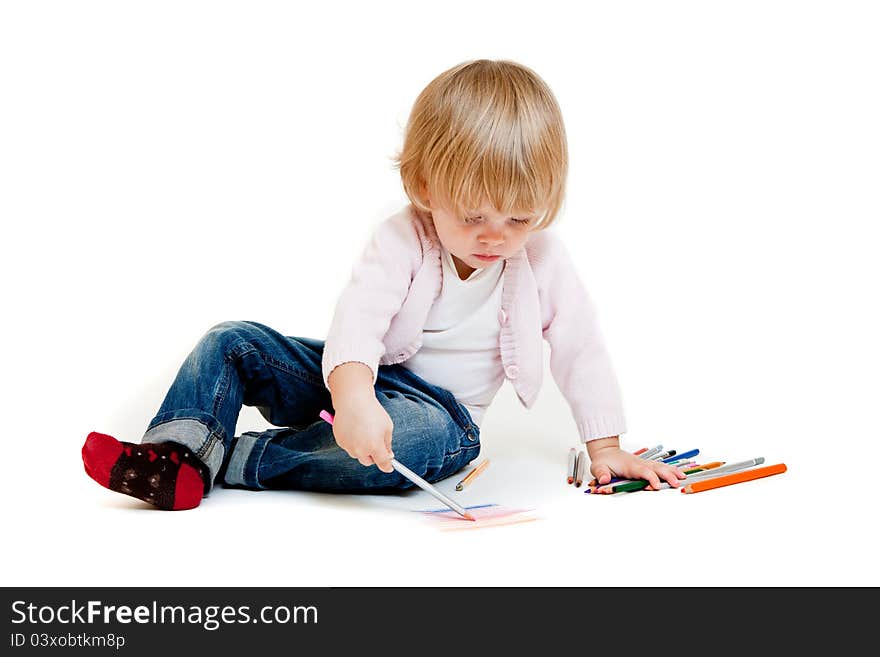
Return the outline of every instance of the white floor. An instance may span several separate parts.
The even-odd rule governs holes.
[[[442,531],[416,510],[439,507],[435,499],[421,490],[397,496],[316,494],[297,492],[257,492],[217,489],[196,511],[165,513],[97,486],[82,471],[79,449],[85,434],[54,436],[58,457],[44,457],[37,487],[24,471],[12,470],[4,506],[6,534],[1,580],[8,586],[71,585],[437,586],[820,585],[879,585],[880,578],[871,537],[877,525],[874,485],[855,484],[856,490],[836,490],[826,477],[822,454],[796,451],[789,442],[761,442],[760,436],[738,440],[626,436],[624,445],[632,449],[658,442],[679,450],[701,448],[701,459],[736,461],[763,455],[769,463],[786,462],[789,472],[771,478],[693,495],[670,490],[597,497],[565,483],[567,450],[572,444],[572,424],[558,395],[544,393],[532,411],[521,408],[506,383],[484,423],[482,457],[492,459],[489,469],[465,492],[454,492],[457,476],[442,483],[439,488],[465,505],[492,503],[535,508],[536,522],[468,531]],[[259,423],[254,409],[245,409],[240,423]]]
[[[2,556],[2,585],[294,585],[880,585],[875,541],[880,495],[874,483],[880,362],[878,132],[876,3],[556,3],[536,12],[510,11],[510,2],[467,2],[467,15],[415,3],[351,3],[342,22],[337,2],[308,10],[287,2],[245,13],[233,5],[95,3],[0,3],[0,60],[15,63],[0,69],[0,216],[3,220],[2,296]],[[535,507],[539,521],[467,532],[441,532],[412,511],[436,505],[422,490],[400,497],[218,491],[193,512],[161,513],[99,487],[83,471],[79,450],[89,430],[138,441],[180,363],[205,330],[225,319],[257,320],[290,335],[325,337],[335,303],[373,229],[406,202],[398,173],[390,165],[415,98],[434,76],[459,62],[482,57],[516,60],[540,73],[557,95],[565,120],[571,168],[563,215],[555,225],[595,302],[625,397],[631,450],[659,442],[676,449],[700,448],[707,460],[786,462],[790,471],[780,476],[689,496],[670,491],[592,498],[563,483],[568,449],[578,438],[567,406],[547,372],[537,405],[526,412],[507,383],[487,415],[481,438],[491,467],[460,499]],[[259,427],[259,415],[244,413],[239,429]],[[441,38],[466,31],[478,39]]]

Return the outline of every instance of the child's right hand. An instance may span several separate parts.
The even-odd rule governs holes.
[[[342,407],[336,407],[332,428],[336,442],[350,456],[365,466],[376,465],[380,470],[390,473],[394,471],[391,461],[394,455],[391,449],[393,429],[393,421],[371,391],[372,393],[361,398],[348,400]]]

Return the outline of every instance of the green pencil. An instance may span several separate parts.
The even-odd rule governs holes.
[[[646,488],[650,483],[646,480],[640,480],[636,481],[626,482],[615,485],[611,488],[611,493],[628,492],[637,491]],[[684,470],[684,474],[688,475],[705,470],[705,466],[694,468],[688,470]]]
[[[648,486],[648,482],[644,479],[639,481],[635,481],[618,484],[612,487],[611,492],[612,493],[631,492],[641,490]]]

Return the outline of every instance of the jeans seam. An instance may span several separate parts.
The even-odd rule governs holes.
[[[309,384],[323,386],[323,379],[312,376],[307,372],[294,368],[288,367],[284,362],[279,360],[268,354],[262,352],[250,343],[240,343],[227,352],[225,360],[230,363],[240,360],[244,356],[251,353],[256,353],[261,357],[266,365],[283,372],[292,375]],[[239,347],[245,347],[241,351],[237,351]]]
[[[476,444],[465,446],[460,446],[459,449],[454,452],[445,454],[446,457],[451,458],[460,455],[463,451],[467,450],[471,450],[475,448],[479,447],[479,443],[474,443]]]
[[[266,449],[266,445],[270,442],[271,436],[265,432],[256,432],[257,436],[253,444],[250,452],[244,462],[242,472],[242,478],[246,486],[257,489],[265,489],[266,487],[259,481],[259,467]],[[253,472],[249,474],[249,466],[253,461]],[[250,478],[253,483],[248,482]]]
[[[462,411],[461,404],[450,391],[441,388],[449,400],[451,406],[454,410],[455,417],[457,418],[459,426],[467,433],[472,433],[475,429],[474,425]]]
[[[204,462],[208,459],[218,443],[222,444],[222,440],[215,431],[210,431],[206,437],[206,440],[196,454],[197,457]]]
[[[305,382],[312,385],[319,385],[323,387],[323,380],[316,377],[314,377],[303,371],[288,367],[282,362],[268,355],[263,355],[263,358],[267,365],[281,371],[295,376]]]
[[[155,418],[149,423],[147,431],[152,430],[169,423],[184,420],[191,420],[199,423],[203,425],[207,431],[205,442],[209,439],[211,435],[215,435],[219,436],[220,434],[209,426],[206,420],[200,417],[196,417],[191,415],[186,415],[180,416],[175,414],[181,411],[175,410],[173,411],[167,411],[161,415],[163,416],[170,415],[172,416],[155,423]]]
[[[212,414],[214,417],[218,417],[218,412],[220,407],[225,400],[229,388],[231,363],[229,359],[225,359],[227,362],[223,369],[220,383],[218,384],[217,393],[214,397],[212,409]]]

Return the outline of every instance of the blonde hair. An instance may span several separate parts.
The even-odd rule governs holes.
[[[408,120],[402,149],[393,159],[394,167],[399,169],[405,192],[415,207],[424,212],[431,213],[423,193],[428,190],[434,205],[440,204],[461,216],[488,200],[498,212],[509,213],[523,211],[538,212],[538,219],[531,229],[540,230],[548,227],[558,215],[564,199],[568,160],[566,137],[561,112],[554,96],[545,82],[529,68],[511,61],[481,59],[462,63],[440,74],[417,97]]]

